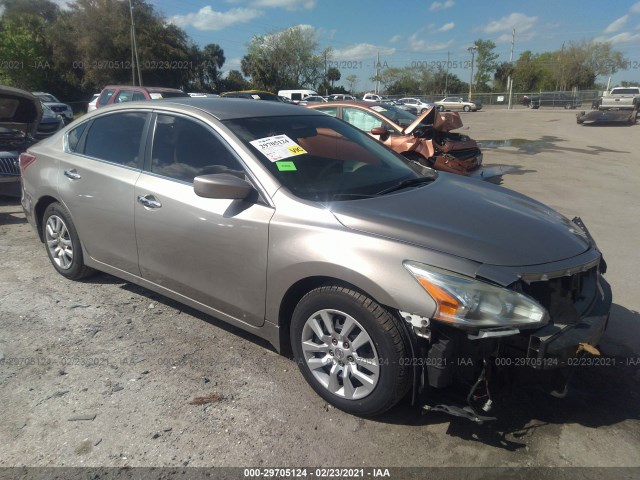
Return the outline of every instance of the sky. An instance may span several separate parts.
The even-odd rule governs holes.
[[[313,30],[321,49],[333,47],[329,65],[338,67],[342,75],[341,84],[348,75],[358,76],[357,90],[369,90],[372,86],[370,79],[375,73],[375,59],[379,52],[381,67],[401,67],[409,65],[445,65],[448,59],[451,71],[467,82],[470,75],[470,54],[467,49],[478,38],[496,42],[499,61],[509,61],[512,44],[512,32],[515,27],[514,60],[524,51],[541,52],[561,49],[564,43],[592,40],[608,41],[625,54],[629,69],[615,74],[613,81],[640,81],[640,0],[610,0],[606,2],[589,0],[432,0],[428,1],[406,0],[402,2],[345,0],[148,0],[172,22],[184,29],[199,46],[215,42],[223,48],[226,60],[222,70],[240,69],[240,62],[252,37],[299,25]],[[68,0],[56,0],[62,4]]]

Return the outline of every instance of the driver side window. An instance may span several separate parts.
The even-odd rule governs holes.
[[[244,178],[244,169],[239,161],[218,135],[200,123],[178,116],[158,114],[154,134],[152,151],[151,172],[174,179],[192,183],[195,176],[220,173],[229,173]]]

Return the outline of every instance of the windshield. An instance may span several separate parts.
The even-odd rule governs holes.
[[[389,105],[385,104],[384,106],[374,106],[370,108],[377,112],[401,127],[406,128],[415,121],[417,117],[405,109],[399,108],[397,106]]]
[[[400,181],[416,178],[420,176],[408,167],[402,158],[365,134],[343,122],[327,115],[293,115],[293,116],[248,118],[229,120],[223,122],[254,152],[256,157],[280,183],[295,195],[306,200],[319,201],[348,200],[373,196]]]
[[[57,98],[50,94],[37,94],[36,96],[42,100],[42,101],[47,102],[55,103],[59,103],[59,101]]]

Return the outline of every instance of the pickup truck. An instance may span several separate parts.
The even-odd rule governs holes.
[[[627,109],[632,110],[638,108],[640,105],[640,87],[615,87],[608,93],[603,96],[598,107],[599,110],[620,109]]]

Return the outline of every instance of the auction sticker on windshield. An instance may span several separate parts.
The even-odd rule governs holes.
[[[274,162],[290,157],[307,153],[303,148],[292,140],[286,135],[279,135],[263,138],[251,141],[250,143],[271,161]]]

